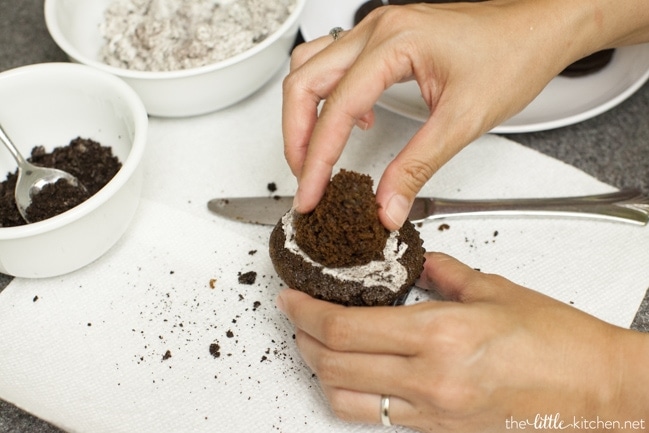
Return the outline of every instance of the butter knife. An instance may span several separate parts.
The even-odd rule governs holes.
[[[431,197],[416,197],[408,218],[414,223],[457,216],[479,215],[484,216],[534,216],[594,218],[645,225],[649,222],[649,199],[636,189],[625,189],[612,193],[571,197],[510,199],[476,200],[460,200]],[[293,196],[267,196],[259,197],[218,198],[208,201],[208,209],[220,216],[241,222],[265,225],[275,225],[284,214],[292,207]]]

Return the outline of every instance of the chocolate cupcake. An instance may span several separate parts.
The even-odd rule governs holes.
[[[311,213],[299,214],[292,210],[286,213],[277,224],[271,234],[269,247],[271,260],[279,276],[290,287],[304,292],[314,297],[344,305],[366,306],[391,305],[409,291],[423,269],[424,255],[423,242],[413,224],[407,221],[399,231],[390,232],[383,227],[378,218],[378,206],[372,189],[373,183],[369,176],[342,169],[330,182],[321,201]]]

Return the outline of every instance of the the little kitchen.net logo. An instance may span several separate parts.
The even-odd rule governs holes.
[[[644,419],[634,420],[610,420],[597,417],[590,419],[574,416],[572,418],[562,417],[559,413],[546,415],[538,414],[533,419],[518,419],[511,417],[505,420],[505,428],[508,430],[538,430],[542,431],[555,430],[561,431],[570,429],[574,431],[581,430],[592,430],[596,431],[615,430],[646,431],[647,425]]]

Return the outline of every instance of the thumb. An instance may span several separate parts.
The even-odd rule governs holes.
[[[404,148],[386,168],[377,187],[376,195],[379,206],[379,217],[384,226],[390,230],[398,230],[406,220],[415,198],[423,186],[434,174],[444,164],[459,151],[465,142],[466,138],[443,136],[438,129],[447,129],[442,125],[435,127],[433,117],[421,128]]]
[[[415,284],[419,287],[437,292],[445,299],[464,303],[487,299],[493,296],[494,287],[485,280],[488,276],[472,268],[447,254],[436,252],[427,252],[425,255],[424,270]],[[506,284],[504,279],[499,279],[497,283],[504,286]],[[499,277],[493,275],[494,279]]]

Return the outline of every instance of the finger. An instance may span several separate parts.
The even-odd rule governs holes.
[[[283,133],[285,140],[285,155],[290,168],[295,176],[299,176],[308,142],[304,137],[310,137],[317,113],[317,108],[321,99],[320,95],[306,93],[301,95],[301,110],[296,113],[303,117],[296,116],[295,110],[292,110],[293,99],[292,95],[297,85],[287,77],[284,83],[284,90],[282,123]],[[328,46],[334,40],[329,36],[323,36],[312,41],[298,45],[292,50],[290,61],[290,72],[298,69],[315,55]]]
[[[409,387],[414,385],[408,374],[412,375],[412,369],[409,363],[409,358],[399,355],[368,353],[363,353],[356,350],[352,351],[337,351],[331,349],[302,330],[296,329],[296,343],[305,362],[316,374],[321,382],[329,386],[370,393],[380,393],[388,389],[397,394],[408,392]]]
[[[294,325],[333,350],[388,354],[407,356],[414,355],[420,351],[417,329],[421,326],[417,312],[422,306],[418,305],[395,307],[346,307],[313,298],[306,294],[292,289],[287,289],[280,292],[277,299],[277,305],[287,316]]]
[[[344,144],[338,149],[331,147],[334,151],[320,160],[312,158],[307,164],[306,160],[310,145],[308,137],[312,136],[317,111],[317,107],[313,112],[311,118],[313,122],[299,124],[288,119],[283,121],[284,125],[285,149],[284,154],[294,176],[298,178],[299,182],[294,201],[294,208],[300,213],[307,213],[314,209],[324,193],[332,175],[333,167],[339,158],[350,134],[340,140]],[[355,119],[350,119],[349,133],[354,126],[367,131],[373,126],[375,119],[375,111],[371,110]],[[297,139],[290,139],[298,136],[303,138]]]
[[[292,55],[291,71],[283,83],[282,125],[284,140],[284,154],[293,173],[299,179],[311,135],[318,116],[318,110],[320,102],[327,97],[340,78],[345,72],[349,64],[353,62],[358,52],[359,43],[353,40],[349,43],[345,42],[348,38],[342,36],[334,45],[332,36],[326,36],[296,47]]]
[[[292,83],[289,89],[285,80],[282,110],[282,131],[284,139],[284,156],[294,176],[298,178],[301,174],[305,156],[308,146],[308,138],[311,134],[317,117],[317,107],[321,99],[318,95],[305,92],[300,96],[299,102],[294,102],[294,98],[287,94],[297,91]]]
[[[374,123],[375,119],[375,114],[373,110],[372,110],[362,115],[358,120],[357,118],[356,126],[363,130],[366,130],[372,127]]]
[[[490,279],[499,277],[482,273],[446,254],[433,252],[427,252],[425,256],[424,269],[415,285],[419,287],[437,291],[443,297],[449,300],[461,302],[471,302],[485,300],[493,295],[495,286],[502,286],[502,282],[495,283]]]
[[[298,45],[294,47],[291,53],[290,64],[290,70],[292,71],[300,67],[315,55],[334,42],[332,37],[329,34]]]
[[[357,422],[367,424],[381,424],[381,395],[353,391],[342,388],[331,387],[323,385],[323,390],[331,406],[332,410],[337,417],[348,422]],[[389,398],[389,408],[388,413],[390,421],[392,425],[404,425],[416,415],[412,405],[407,401],[391,394]]]
[[[390,230],[395,230],[401,227],[407,218],[414,199],[421,189],[437,171],[468,143],[478,136],[482,130],[470,128],[470,122],[462,120],[464,116],[456,113],[447,115],[443,106],[436,106],[431,116],[417,132],[402,150],[386,168],[377,187],[377,201],[380,206],[379,217],[386,228]],[[464,124],[462,128],[456,126]],[[443,101],[438,104],[443,105]]]
[[[410,63],[390,59],[400,55],[388,43],[387,47],[371,46],[361,52],[356,60],[339,79],[335,87],[331,89],[323,105],[316,123],[312,125],[310,140],[303,162],[302,173],[298,180],[298,190],[296,194],[296,209],[300,212],[310,212],[321,199],[332,172],[333,167],[338,160],[348,140],[353,127],[365,118],[385,89],[411,75]],[[349,33],[342,41],[352,40],[353,33]]]

